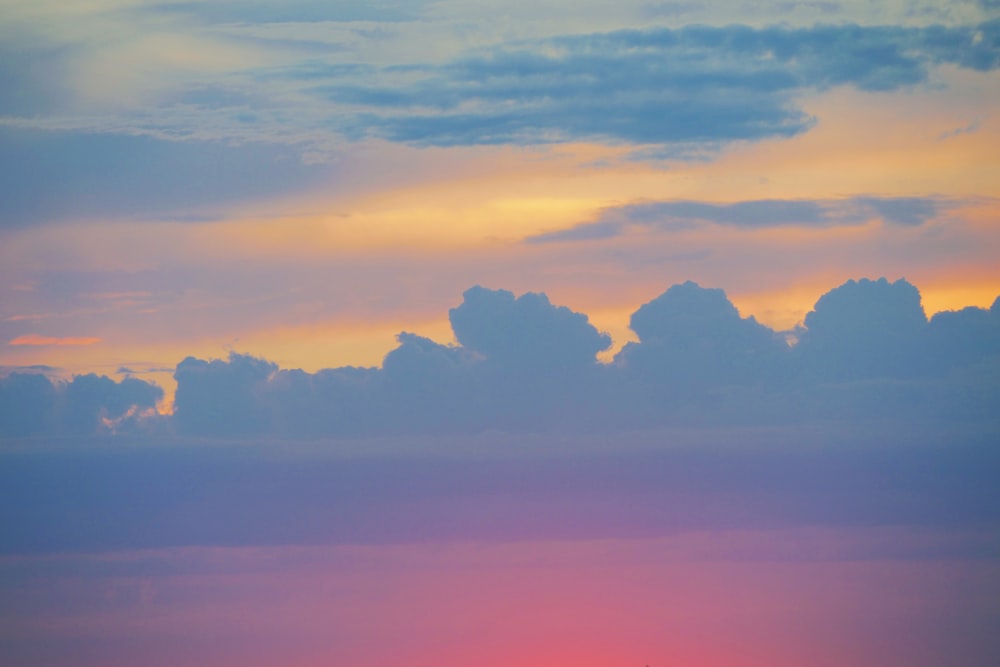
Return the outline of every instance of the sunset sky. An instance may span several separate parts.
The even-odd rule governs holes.
[[[995,0],[666,1],[646,0],[0,0],[0,664],[17,666],[286,667],[980,667],[1000,654],[1000,453],[1000,4]]]
[[[992,2],[573,2],[149,2],[107,0],[88,2],[5,2],[0,9],[0,174],[1,365],[45,364],[63,373],[130,371],[171,388],[168,370],[186,356],[223,357],[232,349],[310,371],[338,365],[379,365],[400,330],[413,331],[443,343],[452,340],[446,315],[471,285],[546,293],[554,302],[584,313],[619,346],[629,339],[628,314],[673,284],[687,280],[724,289],[742,313],[780,330],[793,327],[824,291],[851,278],[905,278],[920,288],[926,312],[989,305],[1000,292],[1000,228],[997,224],[1000,82],[996,7]]]

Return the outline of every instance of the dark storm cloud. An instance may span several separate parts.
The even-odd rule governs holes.
[[[866,196],[835,200],[752,200],[722,204],[684,200],[643,202],[604,209],[596,221],[583,223],[567,229],[540,234],[526,239],[530,243],[562,242],[602,240],[622,235],[632,228],[643,228],[664,231],[680,231],[708,224],[747,229],[782,227],[788,226],[822,228],[862,224],[874,218],[895,225],[918,226],[936,218],[943,212],[954,206],[955,202],[933,197],[877,197]]]
[[[380,84],[379,77],[398,76],[399,71],[383,70],[379,76],[363,82],[332,82],[315,90],[331,100],[367,107],[357,118],[357,131],[421,145],[525,144],[580,140],[656,144],[748,140],[790,136],[806,131],[814,121],[797,104],[802,93],[846,85],[869,91],[889,91],[926,82],[931,68],[945,63],[986,72],[1000,64],[1000,20],[971,27],[865,27],[854,25],[819,25],[808,29],[692,26],[679,29],[627,30],[609,33],[569,36],[509,46],[442,65],[410,68],[406,79]]]
[[[304,165],[295,149],[261,144],[234,146],[221,143],[172,141],[143,136],[26,130],[0,126],[0,229],[69,219],[138,217],[143,219],[186,212],[197,207],[281,192],[310,185],[323,174],[323,167]]]

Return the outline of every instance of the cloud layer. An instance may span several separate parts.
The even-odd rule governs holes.
[[[0,225],[7,227],[77,217],[181,214],[241,197],[296,191],[331,175],[316,163],[337,164],[361,139],[374,138],[415,146],[543,145],[576,141],[631,147],[634,160],[706,156],[731,143],[790,137],[807,132],[817,121],[805,104],[810,97],[841,86],[878,94],[930,83],[932,72],[946,66],[978,72],[995,71],[1000,63],[1000,19],[969,25],[911,27],[844,24],[805,27],[695,26],[571,33],[522,39],[486,37],[474,47],[455,37],[456,26],[414,20],[424,9],[407,4],[323,3],[217,3],[209,7],[183,1],[121,10],[91,21],[122,20],[127,27],[112,44],[69,38],[75,28],[52,29],[45,21],[8,30],[0,81],[11,93],[0,102],[0,176]],[[413,53],[409,39],[394,32],[401,24],[443,30],[441,54]],[[143,29],[170,35],[169,51],[189,50],[194,64],[177,63],[134,38]],[[922,214],[913,209],[900,214],[909,221]]]
[[[845,85],[872,92],[889,91],[926,82],[931,67],[946,64],[985,72],[1000,65],[1000,20],[971,27],[945,28],[864,27],[855,25],[819,26],[801,29],[691,26],[679,29],[634,30],[560,37],[537,43],[514,44],[440,65],[408,67],[402,79],[397,69],[373,72],[370,81],[355,83],[328,82],[315,88],[330,99],[371,110],[356,117],[357,132],[377,134],[395,141],[444,146],[509,143],[530,144],[570,141],[624,142],[641,145],[727,142],[791,136],[806,131],[815,120],[802,110],[798,98],[809,92]]]
[[[99,433],[113,433],[117,430],[142,430],[139,422],[164,396],[160,387],[129,376],[118,382],[107,377],[94,374],[78,375],[68,382],[52,381],[41,373],[13,372],[0,378],[0,437],[82,435],[93,435]]]
[[[145,423],[134,416],[153,406],[162,393],[155,386],[130,378],[118,383],[89,374],[60,385],[37,375],[12,374],[2,380],[5,435],[149,429],[191,436],[226,437],[309,437],[408,434],[477,433],[492,430],[522,432],[575,432],[674,425],[767,424],[805,423],[818,419],[917,419],[948,423],[996,423],[1000,356],[1000,298],[991,309],[970,308],[926,318],[917,288],[904,280],[890,282],[884,279],[847,282],[822,296],[797,332],[776,332],[750,318],[742,318],[722,290],[703,288],[692,282],[674,286],[633,313],[630,324],[639,341],[626,344],[610,364],[599,364],[595,356],[612,342],[581,314],[553,304],[542,294],[523,294],[474,286],[449,313],[458,346],[447,346],[407,332],[398,335],[399,346],[386,356],[382,368],[334,368],[313,373],[283,369],[265,360],[232,352],[227,360],[184,359],[176,368],[175,414]]]

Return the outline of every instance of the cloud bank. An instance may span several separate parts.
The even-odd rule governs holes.
[[[990,309],[972,308],[925,317],[918,289],[904,280],[881,279],[849,281],[821,296],[797,332],[777,332],[739,313],[722,290],[704,288],[692,282],[676,285],[638,309],[629,322],[639,341],[626,344],[608,365],[595,358],[612,343],[581,314],[551,303],[544,294],[523,294],[474,286],[449,314],[458,345],[448,346],[404,331],[380,368],[341,367],[309,373],[233,352],[227,360],[184,359],[176,368],[177,389],[173,416],[155,419],[144,428],[196,437],[308,437],[505,432],[586,432],[682,425],[782,425],[823,420],[929,420],[941,423],[997,424],[1000,387],[1000,297]],[[120,383],[90,375],[55,384],[42,376],[13,373],[0,383],[5,436],[142,429],[143,421],[134,417],[153,406],[162,395],[159,388],[129,377]]]
[[[155,385],[129,376],[119,382],[104,376],[92,374],[75,376],[70,382],[54,382],[41,373],[15,372],[0,378],[0,437],[87,435],[115,432],[119,429],[133,431],[142,429],[140,421],[163,397],[163,390]]]

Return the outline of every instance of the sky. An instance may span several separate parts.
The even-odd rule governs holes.
[[[993,630],[1000,619],[1000,454],[1000,15],[997,0],[776,1],[334,0],[0,0],[0,663],[18,665],[399,665],[731,667],[982,665],[1000,652]]]
[[[378,366],[401,330],[453,342],[446,314],[472,285],[549,295],[553,302],[587,314],[620,347],[631,339],[628,314],[674,284],[690,280],[726,291],[742,313],[782,331],[798,324],[823,292],[852,278],[905,278],[919,287],[927,313],[989,305],[1000,292],[996,211],[998,135],[997,10],[993,2],[576,2],[357,2],[7,2],[2,3],[0,99],[1,366],[52,365],[63,377],[86,372],[151,379],[172,392],[171,368],[188,355],[223,359],[231,349],[309,371],[345,365]]]

